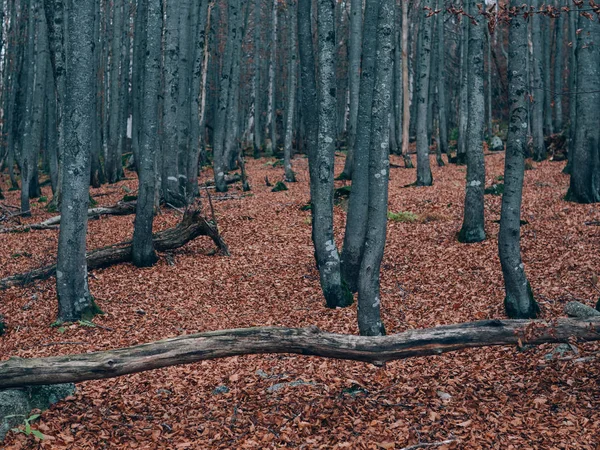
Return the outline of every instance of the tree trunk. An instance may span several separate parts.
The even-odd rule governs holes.
[[[258,158],[263,147],[262,110],[262,103],[260,99],[262,98],[261,81],[261,61],[262,57],[261,52],[261,26],[259,26],[261,15],[261,8],[262,0],[255,0],[254,19],[254,69],[253,80],[254,92],[253,96],[254,120],[254,157]]]
[[[122,36],[124,26],[125,6],[125,0],[114,0],[113,13],[111,46],[110,63],[110,81],[109,104],[109,133],[108,152],[106,156],[106,169],[107,179],[109,183],[115,183],[120,180],[122,168],[121,153],[121,113],[120,108],[121,92],[125,87],[121,85],[121,73],[124,69],[122,58],[122,47],[123,43]]]
[[[416,186],[432,186],[433,180],[430,166],[429,153],[429,144],[431,136],[428,133],[428,123],[427,119],[429,100],[429,86],[431,63],[432,26],[434,18],[426,17],[430,12],[425,8],[431,8],[432,4],[431,0],[423,0],[422,7],[424,10],[420,13],[421,27],[419,35],[421,40],[418,50],[419,71],[418,75],[416,99],[417,103],[417,138],[416,142],[417,156],[417,175]]]
[[[578,87],[577,76],[577,32],[579,15],[573,13],[568,14],[569,22],[569,41],[570,45],[569,64],[569,91],[571,95],[569,97],[569,119],[568,142],[568,162],[564,170],[566,173],[570,173],[574,153],[577,118],[576,96],[574,95],[577,91]]]
[[[533,78],[532,82],[533,92],[533,98],[532,117],[533,151],[535,161],[541,161],[547,158],[546,149],[544,139],[544,90],[542,70],[543,59],[542,61],[543,50],[541,23],[541,18],[539,14],[532,14],[531,19],[531,28],[533,48],[532,67]],[[532,0],[532,6],[536,9],[540,6],[539,0]]]
[[[277,147],[276,112],[276,76],[275,72],[277,60],[278,12],[278,0],[272,0],[271,39],[271,43],[268,74],[269,74],[267,116],[267,131],[271,144],[266,146],[267,156],[272,156]]]
[[[551,55],[552,47],[551,43],[550,22],[552,20],[556,21],[556,19],[551,19],[550,17],[543,15],[540,19],[542,30],[542,42],[543,69],[542,74],[543,78],[544,116],[544,130],[545,136],[549,136],[553,134],[553,130],[552,113],[553,109],[552,104],[551,61]]]
[[[402,124],[402,153],[404,156],[406,168],[413,168],[413,165],[409,155],[409,134],[411,105],[410,98],[410,89],[408,47],[408,34],[409,30],[408,15],[408,1],[401,1],[402,15],[402,41],[401,45],[402,49],[402,69],[403,101]]]
[[[333,206],[334,166],[336,130],[336,105],[335,53],[334,4],[329,0],[317,0],[318,41],[319,45],[318,59],[319,63],[319,93],[317,150],[312,161],[317,178],[314,183],[312,195],[313,217],[313,234],[322,290],[328,307],[332,308],[348,306],[353,302],[351,294],[347,291],[342,283],[340,267],[340,260],[333,232]]]
[[[555,20],[555,44],[554,67],[554,94],[553,98],[554,104],[554,131],[560,134],[563,130],[563,113],[562,104],[563,82],[563,75],[564,61],[563,57],[564,33],[565,13],[563,11]],[[563,0],[557,0],[556,5],[559,9],[563,4]],[[565,14],[573,16],[573,12]]]
[[[358,322],[361,335],[374,336],[385,335],[385,330],[381,317],[380,268],[385,246],[387,218],[389,170],[389,138],[392,95],[389,88],[392,84],[393,78],[394,25],[395,21],[395,0],[381,0],[379,8],[377,30],[377,43],[375,77],[372,104],[371,134],[369,158],[369,176],[367,230],[358,284]]]
[[[66,66],[68,70],[66,76],[65,105],[65,147],[63,151],[64,172],[61,209],[62,223],[59,236],[57,267],[58,320],[63,321],[74,321],[93,315],[96,311],[88,286],[86,255],[86,237],[88,217],[89,189],[89,181],[91,167],[92,135],[95,117],[94,102],[95,89],[93,28],[94,24],[94,0],[83,0],[69,8],[66,45]]]
[[[437,143],[441,153],[448,154],[448,125],[446,109],[446,76],[447,78],[445,60],[445,32],[443,8],[443,1],[439,0],[439,7],[441,11],[437,16],[438,40],[438,61],[439,67],[437,79],[438,97],[439,138]]]
[[[292,144],[293,138],[294,112],[296,108],[297,74],[297,59],[296,55],[297,39],[297,4],[295,0],[288,0],[288,4],[289,42],[289,56],[290,60],[289,67],[289,74],[288,95],[286,119],[286,125],[284,151],[284,168],[286,181],[291,182],[296,182],[295,174],[292,168],[291,160],[293,151]]]
[[[574,338],[583,341],[597,341],[600,336],[600,320],[595,317],[585,320],[559,319],[555,322],[520,320],[491,320],[442,326],[434,328],[407,331],[403,333],[382,337],[372,337],[345,335],[323,332],[316,327],[302,328],[282,328],[270,327],[224,330],[181,336],[138,346],[85,354],[26,359],[15,357],[0,363],[0,370],[3,374],[0,384],[1,389],[32,385],[55,384],[109,378],[187,363],[250,354],[295,354],[367,362],[380,366],[389,361],[422,356],[438,355],[457,350],[490,346],[500,346],[568,342]]]
[[[358,291],[358,282],[367,230],[367,219],[369,200],[369,167],[371,140],[373,93],[375,81],[375,69],[377,45],[377,26],[379,6],[376,1],[368,0],[366,4],[363,33],[363,57],[362,65],[354,156],[353,176],[341,259],[343,279],[352,293]]]
[[[144,4],[143,12],[147,16],[140,22],[145,28],[136,31],[142,34],[145,45],[145,50],[143,60],[143,75],[144,85],[140,114],[141,121],[139,159],[137,163],[139,178],[139,187],[132,247],[132,262],[139,267],[148,267],[153,265],[158,259],[154,248],[152,234],[154,211],[156,159],[159,148],[159,135],[158,131],[159,115],[159,104],[161,73],[161,34],[163,10],[161,0],[141,0]]]
[[[469,67],[468,109],[467,146],[467,171],[463,223],[459,235],[459,241],[467,243],[473,243],[483,241],[486,237],[484,227],[484,206],[485,172],[483,148],[483,134],[485,115],[484,84],[484,34],[485,20],[484,16],[476,15],[477,24],[470,23],[468,51]],[[471,13],[477,11],[477,3],[471,2]]]
[[[521,257],[520,236],[521,203],[528,138],[527,129],[527,106],[528,76],[526,68],[526,61],[528,57],[528,39],[527,22],[520,14],[511,18],[509,36],[508,80],[509,90],[509,124],[505,159],[504,184],[498,244],[506,295],[504,302],[506,314],[512,318],[533,318],[538,316],[539,308],[533,297],[532,289],[526,277]],[[511,0],[511,7],[520,7],[519,0]]]
[[[348,179],[352,178],[354,151],[357,129],[357,123],[359,104],[359,95],[361,72],[362,40],[363,22],[363,0],[351,0],[350,5],[350,28],[348,44],[349,48],[348,76],[350,103],[347,144],[347,154],[342,177]]]
[[[469,64],[468,51],[470,26],[468,17],[461,17],[462,33],[460,44],[460,80],[459,103],[458,133],[457,152],[456,160],[458,165],[462,165],[466,163],[467,155],[467,129],[469,113],[469,100],[468,96],[469,82]],[[463,0],[464,8],[468,14],[469,8],[469,0]]]
[[[581,203],[591,203],[600,202],[600,128],[598,124],[598,113],[600,109],[600,27],[598,16],[591,18],[583,17],[580,21],[580,30],[577,46],[577,77],[586,83],[578,83],[578,90],[587,92],[575,96],[577,113],[574,150],[572,155],[570,188],[566,198]]]

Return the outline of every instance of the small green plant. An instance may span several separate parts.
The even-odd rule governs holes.
[[[500,176],[495,177],[495,180],[499,182],[504,181],[504,176],[502,175],[498,175]]]
[[[312,205],[309,203],[303,204],[300,208],[301,211],[311,211],[312,209]]]
[[[418,216],[411,212],[407,212],[409,211],[403,212],[402,211],[397,213],[392,212],[388,212],[387,216],[389,221],[404,223],[412,223],[417,221],[418,220]]]
[[[46,196],[42,196],[38,199],[38,203],[46,203],[48,200]]]
[[[94,328],[96,327],[96,324],[88,320],[80,320],[79,319],[78,324],[85,327]]]
[[[31,423],[40,417],[40,414],[35,414],[25,419],[24,428],[12,428],[11,431],[18,433],[22,433],[28,436],[33,436],[41,440],[42,440],[46,437],[39,431],[31,428]],[[13,415],[8,417],[14,417]]]
[[[497,183],[499,184],[494,184],[484,190],[484,194],[489,195],[499,196],[503,194],[504,192],[504,184],[502,183]]]

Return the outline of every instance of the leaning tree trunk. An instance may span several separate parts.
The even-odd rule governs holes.
[[[484,204],[485,172],[483,148],[483,134],[485,115],[484,84],[484,35],[485,19],[483,15],[476,16],[477,23],[470,23],[468,51],[469,65],[470,70],[469,74],[468,103],[467,152],[467,170],[463,222],[462,227],[459,233],[459,238],[461,242],[471,243],[483,241],[486,237],[484,227]],[[471,2],[471,12],[477,11],[476,2]]]
[[[543,48],[541,28],[541,19],[539,14],[533,14],[531,18],[531,29],[533,48],[533,58],[532,56],[533,74],[532,87],[533,103],[531,123],[532,123],[533,147],[533,153],[536,161],[541,161],[546,159],[546,148],[544,140],[544,93],[543,91],[544,87],[542,75],[542,60]],[[539,0],[532,0],[532,6],[536,9],[539,5]]]
[[[296,182],[294,170],[293,172],[291,162],[293,149],[292,146],[294,118],[294,112],[296,108],[297,74],[297,60],[296,56],[297,38],[297,19],[296,15],[297,9],[297,5],[295,0],[289,0],[287,7],[289,11],[288,17],[289,27],[289,56],[290,60],[289,67],[289,78],[285,136],[284,151],[284,168],[286,181],[291,182]]]
[[[358,284],[358,322],[361,335],[374,336],[385,335],[385,330],[381,317],[380,268],[385,246],[386,237],[389,169],[389,125],[392,97],[389,88],[393,79],[393,66],[395,7],[395,0],[382,0],[379,9],[377,28],[377,43],[375,77],[372,104],[371,134],[369,160],[369,178],[367,230]]]
[[[595,16],[591,18],[583,17],[580,21],[580,32],[577,45],[578,50],[577,59],[577,75],[581,92],[585,89],[585,94],[580,94],[575,97],[577,112],[577,127],[575,133],[575,143],[572,158],[570,187],[566,198],[581,203],[591,203],[600,202],[600,129],[598,121],[598,116],[600,109],[600,26],[598,17]]]
[[[416,94],[417,110],[417,138],[416,142],[417,158],[417,175],[416,186],[432,186],[433,180],[430,166],[429,151],[429,143],[431,136],[428,135],[428,130],[427,117],[429,100],[429,86],[431,63],[432,26],[434,18],[428,17],[429,10],[425,8],[431,8],[432,3],[431,0],[423,0],[422,8],[425,9],[420,13],[421,27],[420,34],[421,40],[418,50],[419,75],[417,81],[417,90]]]
[[[64,172],[61,211],[62,221],[59,235],[57,269],[58,318],[62,321],[75,321],[95,313],[95,307],[88,286],[86,255],[86,239],[89,197],[88,190],[91,166],[92,136],[95,117],[94,101],[95,89],[93,26],[94,28],[94,0],[83,0],[69,8],[66,46],[67,52],[66,57],[67,69],[65,99],[65,147],[63,151]]]
[[[318,36],[319,48],[318,54],[319,68],[319,93],[317,149],[311,162],[317,177],[314,183],[312,195],[313,217],[313,232],[317,262],[320,274],[321,287],[328,307],[332,308],[348,306],[354,300],[342,283],[339,254],[335,241],[333,230],[333,202],[336,119],[335,41],[334,22],[334,4],[329,0],[318,0],[317,5]]]
[[[526,63],[528,56],[528,40],[527,21],[520,15],[516,15],[510,20],[508,71],[509,99],[509,123],[504,174],[504,193],[502,197],[502,207],[498,240],[499,254],[505,285],[506,296],[504,302],[507,315],[512,318],[534,318],[539,314],[539,308],[533,297],[530,285],[526,277],[521,257],[520,238],[520,226],[522,194],[528,137],[527,130],[527,108],[528,74],[526,68]],[[511,6],[520,7],[519,0],[511,0]]]
[[[357,131],[357,122],[359,106],[359,95],[361,71],[362,40],[363,24],[363,0],[351,0],[350,7],[350,32],[348,42],[349,49],[348,76],[350,102],[347,147],[348,148],[346,160],[342,174],[343,178],[350,179],[352,176],[354,153],[354,149]]]
[[[369,0],[366,4],[363,34],[363,56],[360,87],[356,136],[355,143],[353,177],[349,202],[342,254],[342,269],[343,279],[352,292],[357,292],[359,276],[367,230],[367,219],[369,200],[369,155],[370,151],[373,92],[375,80],[375,67],[377,44],[377,35],[378,5],[376,1]]]
[[[144,88],[140,106],[141,126],[138,168],[139,178],[139,187],[132,247],[132,259],[134,264],[139,267],[146,267],[151,266],[158,260],[154,249],[152,232],[154,211],[156,157],[159,147],[159,104],[161,73],[161,39],[162,17],[162,0],[140,0],[145,3],[143,10],[146,15],[145,20],[138,21],[146,28],[135,31],[143,34],[145,49],[143,61],[143,70]]]

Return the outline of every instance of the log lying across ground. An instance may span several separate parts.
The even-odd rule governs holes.
[[[229,255],[229,250],[215,226],[207,221],[199,212],[190,210],[185,213],[181,222],[175,227],[156,233],[153,238],[155,249],[160,252],[177,249],[199,236],[209,236],[222,254]],[[127,241],[95,250],[87,254],[87,261],[88,269],[91,270],[131,261],[132,257],[132,241]],[[57,265],[53,264],[32,271],[8,277],[0,280],[0,290],[15,286],[24,286],[34,281],[47,279],[55,275]]]
[[[100,207],[88,209],[88,219],[95,219],[105,215],[129,215],[135,213],[136,205],[136,201],[130,202],[120,202],[112,206],[106,207]],[[0,229],[0,233],[22,232],[32,230],[37,230],[56,229],[60,224],[61,216],[59,215],[38,223],[21,225],[15,227]]]
[[[436,355],[467,348],[502,345],[538,344],[556,342],[567,342],[575,338],[581,341],[591,341],[600,340],[600,317],[587,320],[559,319],[555,321],[499,320],[490,320],[409,331],[384,337],[365,337],[327,333],[315,327],[305,328],[279,328],[271,327],[225,330],[182,336],[152,343],[109,351],[75,355],[31,359],[13,358],[0,364],[0,389],[36,385],[65,383],[108,378],[181,364],[240,355],[278,353],[308,355],[381,364],[388,361],[420,356]]]

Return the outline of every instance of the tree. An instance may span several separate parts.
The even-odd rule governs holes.
[[[578,84],[578,93],[575,98],[576,106],[576,124],[574,150],[572,155],[570,187],[567,198],[580,203],[591,203],[600,202],[600,128],[598,124],[598,112],[600,108],[600,25],[596,16],[582,17],[580,21],[580,31],[577,44],[577,78],[583,82]]]
[[[469,74],[470,70],[468,57],[469,37],[470,28],[468,18],[464,17],[461,20],[461,27],[462,31],[460,43],[460,81],[459,100],[458,137],[456,163],[462,165],[466,163],[467,153],[467,129],[469,113],[468,91],[469,85]],[[464,9],[469,13],[469,5],[468,0],[463,0]]]
[[[542,70],[542,57],[543,51],[542,40],[541,19],[538,13],[532,15],[531,22],[531,31],[533,48],[532,61],[532,84],[533,90],[532,94],[533,98],[532,117],[531,117],[533,141],[533,150],[534,158],[537,162],[546,159],[546,148],[544,138],[544,90]],[[537,9],[539,5],[539,0],[532,0],[532,6]]]
[[[433,180],[430,166],[429,153],[429,144],[431,136],[428,133],[428,127],[427,120],[429,99],[429,87],[431,63],[432,27],[433,23],[433,19],[429,17],[429,9],[432,5],[431,0],[423,0],[422,7],[423,11],[420,14],[420,36],[421,40],[418,46],[418,53],[419,75],[417,81],[417,90],[416,94],[417,110],[417,139],[416,143],[417,155],[417,175],[416,186],[432,186]]]
[[[381,304],[380,293],[380,268],[385,246],[388,202],[389,158],[389,140],[392,93],[388,87],[392,85],[393,75],[393,66],[395,7],[395,0],[381,0],[379,7],[377,30],[377,43],[375,77],[371,113],[371,133],[369,159],[369,184],[367,230],[358,284],[358,322],[361,335],[375,336],[384,335],[385,330],[380,313]]]
[[[89,291],[87,274],[86,253],[86,238],[89,200],[88,189],[91,165],[92,135],[95,117],[94,101],[95,89],[93,26],[94,28],[94,0],[81,0],[76,4],[71,4],[67,13],[68,19],[66,50],[65,129],[65,146],[62,150],[64,167],[61,212],[62,219],[59,236],[57,270],[57,290],[59,306],[58,317],[60,321],[73,321],[93,315],[97,310]]]
[[[507,315],[512,318],[533,318],[538,316],[539,308],[533,297],[532,289],[526,277],[523,263],[521,257],[520,238],[522,193],[528,137],[527,133],[528,111],[527,106],[528,76],[526,63],[528,56],[528,41],[527,22],[521,14],[512,18],[510,22],[508,72],[509,100],[509,124],[505,159],[504,180],[500,225],[498,240],[499,253],[505,285],[506,296],[504,302]],[[521,6],[518,0],[511,0],[511,7],[517,8]]]
[[[439,132],[439,136],[437,144],[440,152],[448,154],[448,125],[446,109],[446,77],[445,54],[445,30],[443,8],[443,0],[438,0],[438,8],[440,11],[437,15],[437,27],[438,31],[437,46],[437,53],[439,68],[437,72],[438,107]]]
[[[403,92],[402,129],[402,154],[404,154],[405,168],[413,168],[412,160],[408,154],[409,144],[410,112],[411,114],[410,103],[410,82],[409,77],[408,36],[409,32],[408,9],[408,2],[401,0],[402,16],[402,36],[401,40],[402,54],[402,88]]]
[[[141,127],[138,169],[139,179],[139,191],[137,200],[132,252],[132,258],[135,265],[139,267],[145,267],[153,265],[158,259],[154,249],[152,231],[154,209],[156,158],[160,143],[158,129],[161,68],[161,39],[162,17],[162,2],[158,0],[141,0],[144,4],[143,10],[146,16],[143,22],[145,28],[137,31],[144,34],[145,48],[143,72],[144,85],[141,112]]]
[[[483,147],[483,133],[485,116],[484,101],[484,34],[485,20],[483,16],[478,16],[471,24],[469,32],[468,55],[469,65],[468,102],[467,149],[467,171],[465,195],[463,224],[459,234],[459,241],[469,243],[479,242],[485,240],[484,219],[484,203],[485,173]],[[471,13],[477,10],[477,4],[473,1],[470,6]]]
[[[295,0],[289,0],[287,4],[289,28],[289,55],[290,59],[289,66],[289,79],[288,94],[285,137],[284,148],[284,161],[285,179],[289,182],[296,182],[295,172],[292,169],[291,161],[293,149],[292,148],[294,117],[294,112],[296,108],[297,74],[297,59],[296,55],[297,47],[297,5]]]
[[[563,12],[555,20],[555,43],[554,66],[554,94],[553,98],[554,104],[554,131],[560,134],[563,130],[563,111],[562,107],[563,75],[564,64],[563,53],[564,38],[563,40],[565,18]],[[556,6],[560,8],[563,4],[563,0],[556,0]]]

